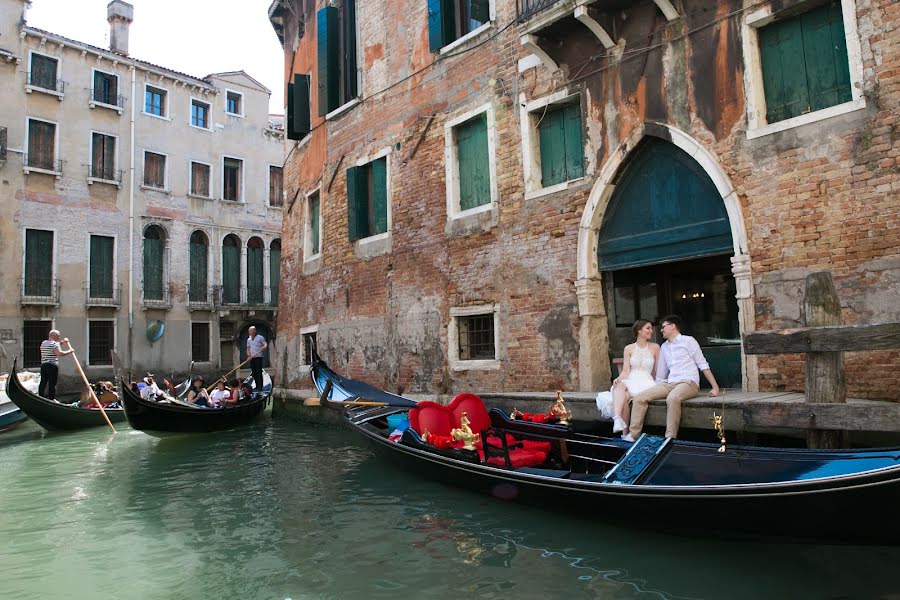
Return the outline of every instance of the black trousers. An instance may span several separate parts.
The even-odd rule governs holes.
[[[41,364],[41,378],[39,386],[39,395],[45,398],[52,399],[56,399],[56,388],[58,377],[58,365],[46,362]]]
[[[261,391],[263,384],[263,357],[256,357],[251,359],[250,365],[255,385],[254,386],[254,391]]]

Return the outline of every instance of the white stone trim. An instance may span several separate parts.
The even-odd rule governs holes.
[[[303,368],[308,368],[311,364],[310,357],[306,355],[304,336],[308,334],[316,334],[316,343],[318,344],[319,323],[309,326],[300,328],[298,331],[300,342],[301,363],[298,367]]]
[[[119,170],[119,136],[99,130],[91,129],[89,133],[88,147],[89,149],[87,181],[89,185],[96,183],[112,184],[121,189],[123,182],[94,177],[91,174],[91,168],[93,167],[94,151],[93,153],[94,133],[113,138],[115,146],[113,156],[114,163],[113,168],[114,172]]]
[[[192,96],[189,97],[188,118],[187,125],[193,129],[214,133],[214,120],[212,114],[212,103],[206,100]],[[201,127],[193,124],[193,111],[192,109],[195,102],[205,105],[207,108],[207,122],[208,127]]]
[[[488,22],[484,23],[475,29],[444,46],[439,51],[439,55],[443,56],[450,53],[471,41],[484,37],[495,27],[493,12],[494,0],[491,0],[490,4],[491,10],[491,18]]]
[[[141,169],[140,188],[170,193],[168,173],[170,167],[168,154],[160,151],[142,148],[141,153],[142,158],[141,163]],[[165,158],[163,173],[163,187],[157,187],[146,183],[146,157],[147,153],[150,153],[162,156]]]
[[[44,87],[32,85],[30,82],[30,77],[33,72],[32,67],[32,59],[34,54],[56,61],[57,65],[56,74],[56,81],[64,81],[61,76],[62,66],[62,60],[60,56],[53,56],[44,52],[29,49],[28,56],[28,64],[26,76],[26,82],[25,89],[26,93],[39,92],[55,96],[60,102],[64,97],[64,92],[59,92],[55,87],[52,90]]]
[[[349,111],[353,108],[361,103],[361,99],[358,97],[354,98],[325,115],[325,120],[331,120]],[[311,137],[311,134],[307,134],[306,138]]]
[[[30,125],[32,120],[47,123],[54,125],[54,154],[53,159],[54,167],[60,159],[60,144],[59,140],[60,136],[60,126],[58,122],[39,117],[25,116],[25,123],[24,155],[30,155]],[[57,179],[61,179],[62,171],[49,170],[32,167],[28,165],[23,156],[23,172],[27,175],[32,172],[54,175]]]
[[[445,143],[446,200],[448,220],[460,219],[470,215],[497,209],[498,199],[496,164],[496,140],[497,136],[493,105],[488,103],[467,111],[447,121],[444,128]],[[490,188],[490,202],[464,211],[460,209],[459,169],[455,128],[459,125],[483,113],[486,113],[486,118]]]
[[[245,97],[243,93],[229,88],[225,88],[224,98],[225,106],[224,111],[226,115],[235,117],[244,118],[246,117],[245,110]],[[228,94],[234,94],[239,96],[239,105],[240,113],[233,113],[228,110]]]
[[[371,155],[365,157],[358,160],[355,166],[360,167],[367,165],[381,158],[385,158],[386,184],[386,208],[387,228],[386,232],[358,239],[353,244],[357,257],[366,258],[391,252],[392,242],[392,166],[391,162],[392,147],[388,146]],[[374,250],[365,250],[366,245],[374,245],[378,248]],[[321,194],[320,196],[320,225],[321,221]],[[320,234],[320,246],[322,240]],[[389,242],[384,243],[385,239]]]
[[[500,354],[499,304],[484,304],[479,305],[450,308],[450,319],[448,325],[448,360],[451,371],[481,370],[500,370]],[[460,360],[459,355],[459,336],[458,317],[487,315],[493,315],[494,335],[494,360]]]
[[[553,110],[567,104],[580,103],[580,92],[571,93],[568,89],[563,89],[542,98],[526,101],[525,94],[521,93],[519,99],[520,106],[524,107],[524,113],[520,119],[523,160],[524,189],[526,200],[564,190],[582,180],[584,176],[542,188],[541,181],[541,171],[540,138],[537,126],[544,109]],[[582,144],[583,162],[588,153],[585,148],[588,142],[582,127]]]
[[[222,170],[222,195],[220,199],[221,201],[238,203],[241,204],[245,203],[245,194],[246,166],[247,162],[244,158],[232,155],[223,155],[221,160]],[[240,161],[241,165],[240,172],[239,191],[238,198],[233,200],[224,198],[225,184],[225,178],[224,171],[226,159],[230,159]]]
[[[144,91],[141,101],[142,110],[142,114],[157,119],[168,121],[172,121],[169,108],[170,106],[170,92],[167,88],[145,81],[143,85]],[[146,112],[146,95],[148,87],[164,92],[164,98],[163,115],[157,115],[152,113]]]
[[[320,185],[305,195],[304,239],[303,250],[304,263],[308,263],[320,257],[322,253],[323,247],[322,208],[323,204],[322,199],[322,189]],[[312,238],[312,234],[309,199],[318,193],[319,209],[319,221],[318,225],[319,233],[319,251],[313,254],[311,250]]]

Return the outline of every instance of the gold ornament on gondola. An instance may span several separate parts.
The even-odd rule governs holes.
[[[521,418],[524,414],[516,408],[514,406],[514,408],[511,414],[510,413],[510,418],[514,420],[517,419]]]
[[[463,441],[464,443],[463,449],[468,450],[475,450],[474,442],[478,437],[472,430],[469,425],[470,422],[467,416],[467,413],[463,412],[460,421],[460,428],[455,428],[451,430],[451,438],[455,441]]]
[[[724,453],[726,450],[726,443],[724,423],[724,410],[722,416],[714,412],[712,417],[708,417],[716,432],[721,444],[720,448],[718,450],[719,453]]]
[[[563,400],[561,391],[557,391],[557,397],[555,402],[551,407],[549,412],[551,416],[558,417],[560,424],[565,424],[572,418],[572,414],[565,405]]]

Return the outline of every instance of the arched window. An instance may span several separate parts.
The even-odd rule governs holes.
[[[151,225],[144,230],[143,258],[143,296],[145,300],[164,300],[164,287],[163,283],[165,232],[158,225]]]
[[[240,301],[240,285],[241,281],[240,266],[241,243],[237,236],[230,234],[223,239],[222,254],[222,283],[223,287],[222,302],[226,304],[238,304]]]
[[[280,239],[275,239],[270,246],[270,276],[271,298],[271,304],[277,307],[278,301],[280,278],[281,244]]]
[[[208,301],[208,240],[206,235],[201,231],[194,231],[190,237],[189,248],[189,302],[204,303]]]
[[[258,237],[253,237],[248,241],[247,248],[247,270],[248,304],[259,305],[264,303],[264,242]]]

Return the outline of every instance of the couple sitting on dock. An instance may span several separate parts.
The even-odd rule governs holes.
[[[677,438],[681,417],[681,405],[683,401],[695,397],[699,392],[699,375],[701,371],[712,388],[708,395],[712,397],[719,396],[721,392],[697,341],[692,337],[681,333],[682,322],[679,316],[670,315],[663,318],[660,329],[665,341],[661,346],[651,341],[654,335],[653,324],[646,320],[640,319],[633,324],[634,342],[625,347],[622,372],[613,382],[611,391],[598,393],[597,402],[598,408],[604,416],[613,417],[613,433],[623,433],[622,439],[633,442],[641,433],[650,400],[666,399],[667,413],[665,437]]]

